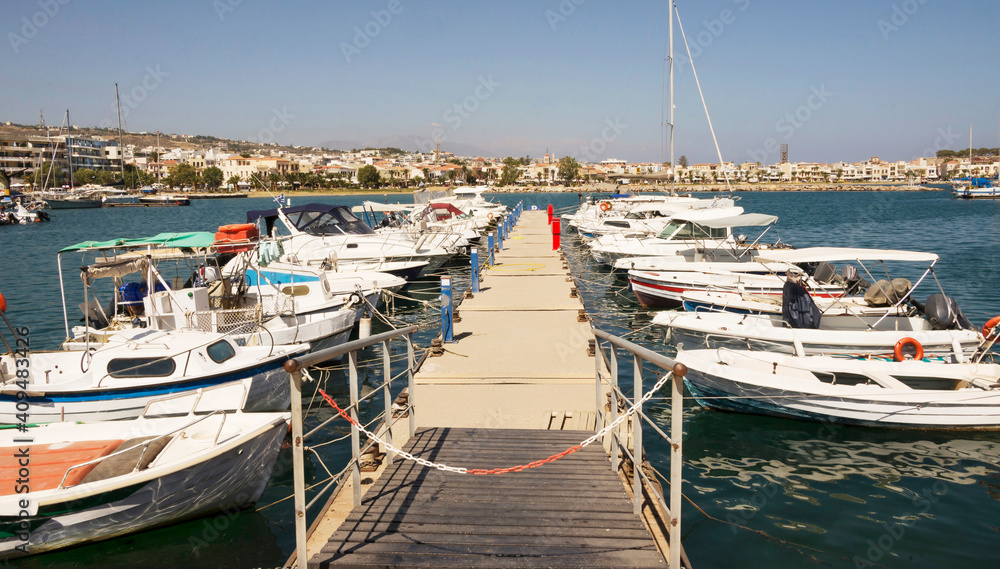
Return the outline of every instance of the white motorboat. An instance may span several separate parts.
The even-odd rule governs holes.
[[[183,234],[163,234],[149,238],[111,240],[107,242],[86,242],[63,249],[60,253],[79,252],[86,258],[91,255],[106,261],[84,265],[82,276],[88,287],[97,279],[112,279],[114,297],[105,312],[98,300],[85,307],[86,325],[73,327],[70,339],[63,343],[62,349],[80,351],[105,342],[121,331],[138,327],[154,330],[197,330],[227,334],[240,345],[277,345],[309,343],[314,351],[342,343],[350,333],[366,294],[373,296],[371,301],[377,302],[379,292],[358,288],[358,284],[372,285],[356,273],[338,289],[316,281],[314,294],[308,294],[309,285],[283,288],[278,285],[252,286],[246,274],[249,264],[239,264],[239,272],[230,274],[224,280],[211,252],[216,238],[212,233],[196,232]],[[389,275],[380,275],[387,286],[401,286],[402,281]],[[317,267],[298,270],[303,281],[305,273],[321,272]],[[174,275],[191,275],[170,277],[163,272],[171,267]],[[137,276],[139,280],[125,281],[128,276]]]
[[[774,294],[783,296],[781,313],[741,314],[722,312],[664,312],[654,316],[654,323],[669,327],[671,340],[689,349],[723,347],[794,353],[798,355],[849,353],[876,354],[893,354],[900,359],[904,348],[920,353],[952,355],[960,362],[981,345],[983,337],[962,314],[955,302],[942,293],[931,295],[925,306],[913,301],[913,291],[931,272],[938,258],[936,254],[907,251],[866,249],[813,248],[801,250],[774,251],[767,254],[766,262],[819,263],[809,281],[815,291],[817,286],[839,286],[845,292],[866,288],[865,303],[885,310],[873,313],[822,313],[803,287],[786,282],[783,289]],[[871,285],[854,271],[840,271],[849,275],[846,279],[829,262],[846,259],[856,260],[865,275],[875,280],[871,272],[887,261],[926,262],[930,265],[913,287],[906,279],[880,280]],[[827,307],[839,306],[835,300],[825,301]],[[877,261],[867,268],[864,261]],[[801,319],[795,312],[808,312]],[[797,301],[805,305],[792,306]]]
[[[630,287],[641,305],[648,308],[675,308],[683,305],[685,294],[696,291],[732,291],[761,296],[781,297],[786,278],[775,274],[760,274],[749,272],[698,272],[691,270],[670,272],[630,270],[628,276]],[[820,283],[811,277],[807,277],[807,282],[814,296],[825,298],[835,298],[845,294],[845,289],[842,285],[833,283]]]
[[[812,354],[892,354],[897,351],[903,352],[909,344],[924,354],[953,355],[962,361],[980,346],[982,338],[978,331],[967,329],[935,329],[927,319],[920,316],[865,316],[853,315],[823,316],[818,329],[791,328],[779,314],[740,314],[725,312],[685,312],[663,311],[654,316],[652,324],[667,327],[670,341],[687,349],[714,348],[748,349],[805,355]]]
[[[383,293],[393,293],[403,288],[407,283],[404,279],[387,273],[372,271],[339,271],[318,266],[294,263],[278,260],[262,265],[258,258],[251,254],[250,261],[245,264],[242,257],[235,258],[222,269],[225,279],[245,279],[247,297],[269,307],[277,307],[274,313],[286,316],[293,314],[306,316],[346,308],[354,310],[358,319],[366,309],[375,309],[381,301]]]
[[[693,396],[703,407],[837,424],[916,429],[1000,429],[1000,365],[993,363],[958,363],[936,360],[909,360],[898,362],[884,359],[857,357],[799,356],[751,351],[713,349],[680,351],[676,360],[688,367],[684,380]]]
[[[455,252],[432,242],[432,237],[424,236],[416,240],[404,235],[379,235],[351,212],[348,207],[325,204],[307,204],[303,206],[247,212],[247,221],[251,224],[263,219],[265,235],[277,236],[279,222],[287,237],[282,241],[284,252],[290,262],[306,264],[328,262],[331,266],[335,263],[339,266],[360,266],[367,270],[386,261],[421,261],[429,263],[424,270],[432,270],[444,264]]]
[[[577,228],[582,225],[592,224],[602,217],[617,216],[624,215],[636,208],[648,206],[655,208],[664,207],[672,208],[674,212],[689,209],[700,209],[714,207],[734,207],[734,200],[730,198],[716,198],[708,199],[694,198],[689,195],[643,194],[630,195],[626,194],[616,194],[609,197],[595,199],[591,195],[582,201],[576,212],[561,216],[568,227]]]
[[[569,217],[571,223],[585,239],[597,238],[603,235],[616,234],[633,237],[649,237],[659,234],[674,216],[695,210],[735,207],[735,201],[730,198],[703,199],[675,196],[659,196],[659,200],[649,196],[643,196],[600,201],[596,206],[583,209],[575,215]]]
[[[242,346],[223,334],[191,330],[167,331],[133,328],[110,336],[105,343],[91,345],[82,351],[34,351],[16,357],[9,353],[0,357],[0,423],[9,425],[18,423],[18,393],[26,393],[31,405],[31,421],[35,423],[126,419],[137,417],[151,400],[164,395],[191,391],[205,387],[233,383],[243,384],[248,392],[246,411],[282,411],[290,404],[287,377],[281,366],[289,358],[308,351],[308,344],[249,346]],[[25,358],[30,372],[29,382],[20,385],[15,381],[17,370],[25,369]]]
[[[782,300],[780,296],[772,295],[756,295],[744,292],[730,291],[692,291],[681,294],[684,311],[690,312],[725,312],[741,314],[773,314],[780,315],[782,311]],[[896,313],[898,309],[892,306],[870,306],[862,296],[843,296],[834,298],[813,298],[823,316],[880,316],[890,313]],[[908,306],[906,310],[899,311],[900,314],[910,314],[914,309]]]
[[[612,265],[618,260],[627,257],[668,256],[681,256],[694,250],[728,249],[737,250],[740,245],[733,234],[733,227],[769,225],[777,221],[777,217],[761,214],[743,214],[743,209],[739,207],[726,208],[710,208],[683,212],[674,215],[669,223],[654,237],[637,237],[620,234],[608,234],[586,243],[597,263]]]
[[[0,559],[11,559],[126,535],[222,511],[231,512],[253,506],[263,493],[288,430],[288,413],[241,413],[243,391],[231,394],[200,390],[187,398],[152,401],[139,418],[126,421],[67,422],[0,431],[0,476],[5,482],[0,492],[0,515],[4,530],[0,537]],[[30,482],[17,483],[19,467],[30,471]]]

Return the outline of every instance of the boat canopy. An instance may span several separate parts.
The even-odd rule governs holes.
[[[463,186],[454,188],[453,192],[456,196],[461,195],[478,195],[490,191],[490,188],[487,186]]]
[[[970,182],[971,187],[982,188],[990,187],[996,180],[985,178],[978,177],[976,178],[966,177],[953,180],[956,181],[961,181]]]
[[[778,220],[778,216],[756,213],[750,213],[724,217],[717,217],[706,219],[691,219],[690,221],[703,226],[713,228],[744,227],[745,226],[763,226],[773,224]],[[687,221],[690,220],[681,215],[675,215],[673,219]]]
[[[760,251],[756,261],[765,262],[805,263],[814,262],[863,261],[890,261],[935,262],[940,258],[933,253],[897,250],[829,247],[815,247],[802,249],[786,250]]]
[[[208,232],[187,232],[183,233],[161,233],[152,237],[136,238],[121,238],[104,241],[87,241],[61,249],[59,253],[79,251],[115,249],[134,249],[152,246],[160,248],[193,249],[208,248],[212,246],[215,241],[215,234]]]
[[[367,210],[381,212],[409,212],[415,209],[417,206],[413,204],[390,204],[366,201],[361,205],[351,207],[352,212],[363,212]]]
[[[347,206],[317,203],[306,204],[306,205],[277,209],[247,211],[247,222],[256,223],[258,219],[264,218],[267,234],[271,234],[280,210],[298,231],[312,235],[320,236],[329,235],[365,235],[374,234],[373,230],[352,213]]]

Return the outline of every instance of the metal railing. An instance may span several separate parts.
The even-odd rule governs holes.
[[[406,375],[409,391],[407,407],[410,437],[414,436],[416,426],[414,377],[415,361],[412,334],[418,330],[418,325],[381,333],[287,360],[284,365],[285,371],[289,373],[291,394],[293,476],[296,537],[296,561],[299,568],[306,569],[308,559],[306,543],[307,538],[303,446],[303,434],[301,393],[302,371],[308,367],[346,355],[349,361],[350,414],[352,419],[351,430],[352,461],[351,465],[355,507],[361,503],[360,452],[360,432],[358,428],[358,405],[359,401],[357,351],[376,344],[382,344],[384,374],[382,388],[385,407],[386,442],[391,444],[392,400],[390,392],[392,381],[389,341],[402,336],[406,337],[408,366]],[[393,457],[391,451],[386,456],[388,463],[392,463]]]
[[[631,452],[619,439],[618,428],[611,432],[610,437],[612,470],[617,473],[619,468],[619,452],[632,461],[632,486],[634,514],[641,515],[644,479],[649,493],[660,505],[669,517],[669,567],[682,568],[681,522],[682,480],[683,378],[687,371],[686,366],[653,351],[595,328],[593,332],[596,338],[595,369],[596,408],[599,419],[597,429],[618,420],[619,399],[628,400],[618,386],[619,368],[616,350],[620,348],[633,355],[633,403],[635,415],[632,419],[632,447]],[[642,413],[643,385],[642,369],[644,361],[664,370],[671,378],[671,421],[669,437]],[[668,508],[663,497],[655,488],[653,483],[642,470],[643,445],[642,432],[642,420],[646,420],[670,445],[670,502]],[[607,416],[603,410],[601,366],[604,356],[602,341],[609,343],[609,356],[607,360],[610,376],[607,381],[610,388],[610,408]]]

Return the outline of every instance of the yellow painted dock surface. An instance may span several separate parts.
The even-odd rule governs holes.
[[[431,462],[473,469],[513,467],[555,455],[579,443],[594,433],[598,400],[605,396],[595,388],[595,358],[587,354],[588,340],[594,338],[589,321],[577,319],[583,304],[570,291],[575,285],[558,252],[552,250],[552,234],[545,212],[526,211],[485,277],[480,292],[462,302],[454,329],[455,342],[445,344],[445,354],[426,359],[415,378],[414,403],[417,431],[403,449]],[[345,491],[311,536],[309,567],[664,567],[668,565],[656,548],[600,441],[556,461],[521,472],[491,475],[448,472],[398,458],[364,486],[361,506],[354,507]],[[394,442],[406,437],[393,428]]]

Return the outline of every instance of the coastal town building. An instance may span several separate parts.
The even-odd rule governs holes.
[[[44,136],[40,134],[0,134],[0,169],[12,175],[36,169],[42,164],[54,162],[64,171],[71,160],[74,171],[84,168],[118,172],[123,161],[162,182],[178,164],[189,164],[200,174],[212,166],[221,169],[227,185],[234,177],[244,183],[281,178],[280,184],[328,179],[357,184],[357,171],[368,164],[376,168],[384,181],[394,184],[411,185],[422,184],[499,183],[506,168],[500,157],[460,156],[438,149],[428,153],[369,148],[340,151],[309,147],[284,147],[238,142],[235,146],[224,140],[212,139],[212,144],[201,147],[191,142],[178,146],[176,141],[193,141],[198,138],[184,135],[162,135],[166,144],[127,145],[122,149],[111,137],[74,135]],[[970,176],[995,177],[1000,173],[1000,158],[994,156],[957,157],[952,158],[922,157],[907,161],[886,161],[877,156],[858,162],[779,162],[771,164],[748,162],[698,163],[685,167],[656,162],[632,162],[617,158],[579,162],[577,181],[584,182],[606,180],[624,184],[651,184],[637,176],[674,173],[679,183],[721,183],[726,180],[741,184],[816,183],[848,184],[926,182]],[[517,159],[517,185],[556,185],[564,183],[559,171],[559,157],[549,152],[539,159]]]

